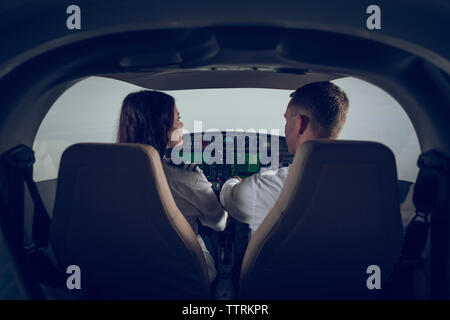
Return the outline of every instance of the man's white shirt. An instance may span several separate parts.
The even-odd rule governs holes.
[[[251,231],[250,236],[252,235],[272,208],[277,200],[285,182],[289,171],[289,167],[283,167],[277,170],[263,170],[241,181],[236,178],[229,179],[224,184],[220,196],[221,203],[231,216],[240,222],[249,224]],[[407,197],[401,204],[401,213],[403,229],[407,226],[415,214],[416,209],[412,200],[413,196],[414,184],[410,188]]]
[[[264,169],[263,167],[260,172],[242,180],[235,178],[230,179],[225,182],[220,193],[220,199],[223,206],[232,217],[243,223],[247,223],[251,229],[250,236],[257,229],[265,217],[272,208],[277,200],[282,189],[288,174],[289,167],[283,167],[276,170]]]

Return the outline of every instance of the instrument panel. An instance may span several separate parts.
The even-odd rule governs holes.
[[[214,191],[219,191],[226,180],[234,176],[247,177],[259,171],[261,167],[270,167],[273,162],[276,167],[287,166],[291,164],[294,156],[288,153],[286,142],[284,137],[275,135],[243,132],[216,131],[212,132],[192,133],[183,135],[183,145],[178,148],[179,155],[185,163],[195,163],[199,165],[206,177],[212,183]]]

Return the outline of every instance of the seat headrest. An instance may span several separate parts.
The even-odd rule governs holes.
[[[195,234],[182,214],[177,208],[166,180],[158,152],[151,146],[136,144],[116,144],[84,143],[71,146],[63,154],[59,171],[56,200],[51,228],[51,244],[62,269],[71,264],[79,265],[93,291],[101,297],[112,298],[138,298],[193,299],[209,297],[209,286],[205,262]]]
[[[307,141],[298,147],[292,164],[289,170],[289,174],[278,202],[281,208],[289,203],[287,198],[297,196],[300,191],[303,196],[306,190],[299,190],[299,187],[306,185],[318,185],[326,180],[337,186],[342,185],[333,192],[322,194],[326,197],[336,197],[339,192],[343,193],[347,190],[359,189],[359,187],[376,182],[371,179],[378,177],[385,179],[380,182],[387,186],[397,186],[397,175],[394,155],[390,149],[382,144],[374,142],[362,141],[334,140],[318,139]],[[390,197],[397,205],[399,200],[393,199],[397,196],[397,192],[392,192]],[[351,177],[358,181],[350,181]]]

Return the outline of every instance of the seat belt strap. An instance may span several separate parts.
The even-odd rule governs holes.
[[[421,268],[425,265],[422,257],[428,238],[429,231],[431,225],[431,241],[432,255],[431,253],[432,266],[431,270],[432,276],[432,288],[436,277],[435,273],[438,272],[440,278],[444,277],[448,273],[447,268],[448,245],[445,244],[448,240],[440,241],[433,241],[433,239],[442,238],[446,235],[441,235],[442,231],[448,235],[448,217],[448,212],[440,214],[439,206],[440,202],[445,201],[441,196],[442,183],[449,172],[449,161],[447,157],[436,151],[432,150],[421,155],[418,160],[419,172],[414,189],[413,197],[413,201],[416,208],[416,214],[406,229],[402,254],[400,262],[404,272],[414,272],[414,269]],[[438,270],[433,267],[433,260],[440,263]],[[433,215],[431,223],[429,217]],[[409,280],[412,281],[412,273]],[[440,265],[444,262],[444,267]],[[432,291],[432,296],[436,296]]]
[[[421,189],[416,191],[414,202],[418,210],[424,211],[428,210],[431,214],[430,260],[431,276],[430,289],[432,299],[449,299],[449,288],[448,284],[449,264],[448,258],[449,254],[449,221],[450,209],[449,205],[450,183],[450,159],[444,155],[436,151],[431,151],[426,153],[419,160],[418,165],[422,168],[426,168],[421,179],[427,183]]]
[[[36,248],[42,250],[47,249],[49,242],[49,238],[50,224],[51,220],[37,188],[36,184],[33,179],[33,165],[35,161],[34,151],[26,145],[19,145],[10,150],[3,155],[6,162],[12,167],[16,168],[21,174],[24,177],[34,204],[34,210],[32,230],[32,239]]]
[[[448,159],[438,152],[433,150],[425,153],[420,156],[418,161],[419,171],[418,177],[415,184],[413,196],[413,200],[416,210],[416,214],[412,220],[406,228],[404,244],[402,252],[402,256],[409,259],[415,259],[421,256],[426,244],[430,222],[429,221],[430,214],[435,210],[437,205],[440,179],[448,172]]]

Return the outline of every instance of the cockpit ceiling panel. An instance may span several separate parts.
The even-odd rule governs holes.
[[[306,84],[319,81],[330,81],[342,77],[336,74],[332,74],[309,72],[303,74],[299,74],[270,71],[256,71],[252,70],[232,71],[219,70],[197,71],[189,71],[141,73],[124,73],[103,75],[106,77],[123,81],[145,88],[157,90],[173,90],[194,89],[217,88],[261,88],[284,89],[294,90]]]

